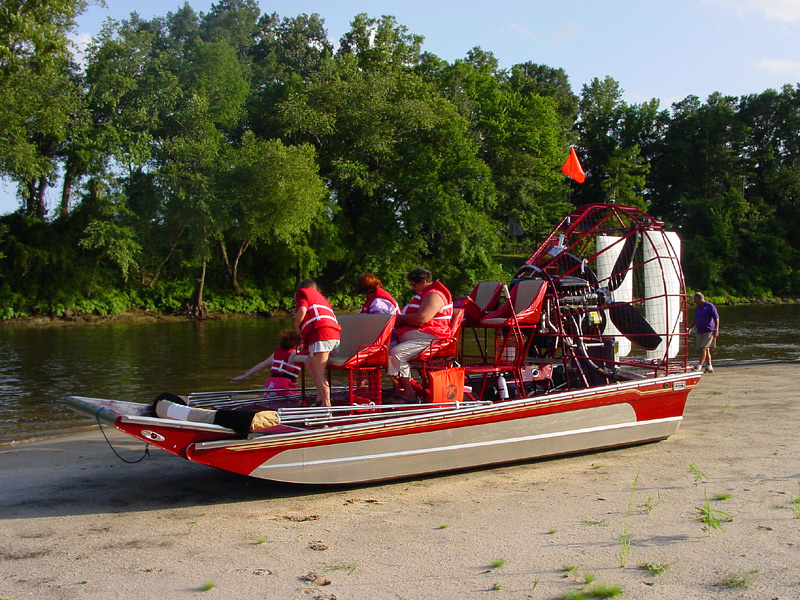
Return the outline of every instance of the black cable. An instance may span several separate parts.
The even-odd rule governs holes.
[[[117,457],[124,462],[128,464],[135,464],[140,462],[149,456],[149,444],[146,443],[143,455],[138,460],[128,460],[122,457],[113,446],[106,434],[99,419],[99,415],[102,410],[108,410],[104,407],[100,407],[96,412],[95,416],[100,430],[109,446]]]

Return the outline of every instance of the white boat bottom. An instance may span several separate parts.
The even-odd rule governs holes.
[[[315,484],[357,483],[533,459],[664,439],[677,431],[682,416],[638,422],[631,406],[626,403],[526,418],[436,431],[349,442],[343,441],[331,444],[287,450],[271,458],[254,470],[252,476],[276,481]]]

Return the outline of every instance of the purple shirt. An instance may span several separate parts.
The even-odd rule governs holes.
[[[707,301],[696,308],[695,315],[695,324],[697,333],[708,333],[717,329],[719,315],[715,305]]]

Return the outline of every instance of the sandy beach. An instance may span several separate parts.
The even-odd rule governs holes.
[[[0,599],[237,598],[280,599],[556,599],[581,591],[587,593],[620,590],[622,599],[800,599],[800,395],[797,363],[720,368],[704,377],[690,396],[683,423],[676,436],[659,443],[592,454],[362,487],[324,489],[283,485],[237,476],[183,461],[156,449],[136,465],[121,462],[96,429],[55,439],[0,448]],[[134,460],[142,455],[144,444],[109,429],[108,436],[123,457]]]

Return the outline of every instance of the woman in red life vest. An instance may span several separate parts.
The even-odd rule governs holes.
[[[384,289],[380,280],[374,275],[370,273],[363,273],[357,278],[356,291],[360,294],[366,295],[366,299],[361,308],[360,313],[370,313],[399,314],[399,308],[398,304],[388,291]]]
[[[316,283],[311,279],[306,279],[299,284],[296,293],[296,309],[294,321],[295,329],[302,337],[304,347],[308,350],[309,356],[306,366],[318,392],[313,406],[331,406],[330,389],[326,376],[326,367],[329,356],[339,346],[341,328],[328,301],[320,292]]]
[[[274,391],[269,391],[265,394],[267,398],[287,395],[297,388],[296,381],[301,369],[298,365],[292,363],[291,359],[296,353],[296,346],[300,343],[301,339],[298,333],[290,329],[282,329],[279,334],[280,343],[278,348],[265,360],[259,363],[242,375],[233,378],[233,382],[243,380],[258,372],[270,368],[270,376],[265,383],[265,389]]]
[[[388,366],[388,373],[393,382],[395,399],[401,403],[416,402],[416,395],[411,383],[409,362],[430,345],[431,340],[448,337],[450,332],[450,322],[453,310],[452,297],[448,289],[438,281],[433,282],[431,272],[422,268],[415,268],[408,273],[407,278],[415,294],[401,315],[396,316],[395,332],[399,343],[389,351]]]

